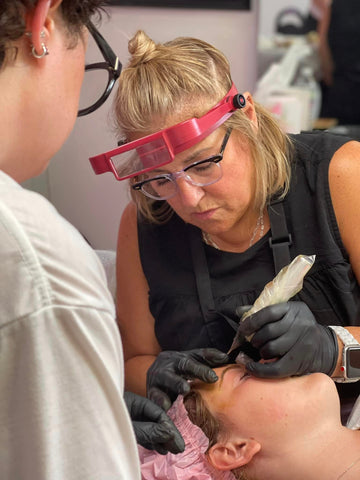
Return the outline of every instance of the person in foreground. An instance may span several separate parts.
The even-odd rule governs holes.
[[[166,414],[149,400],[129,394],[123,399],[124,378],[122,345],[115,319],[115,307],[106,283],[105,273],[97,256],[80,235],[43,197],[22,188],[19,183],[41,173],[69,135],[77,116],[80,92],[84,74],[85,52],[89,31],[106,58],[109,82],[104,84],[103,94],[94,105],[86,105],[79,115],[90,113],[104,102],[120,72],[121,65],[116,56],[90,21],[90,17],[100,12],[101,0],[2,0],[0,8],[0,109],[1,113],[0,192],[0,364],[0,478],[4,480],[99,479],[140,479],[139,462],[135,438],[127,406],[135,420],[134,427],[144,444],[163,451],[180,451],[183,447],[181,437]]]
[[[240,346],[254,361],[248,362],[247,369],[255,376],[272,378],[318,372],[338,377],[342,403],[350,408],[359,392],[359,383],[346,383],[360,378],[360,369],[348,378],[350,370],[343,362],[343,347],[351,344],[359,355],[360,295],[360,224],[357,219],[360,208],[360,144],[341,136],[315,132],[286,136],[268,112],[254,101],[248,92],[240,93],[232,81],[228,60],[214,46],[195,38],[180,38],[158,45],[140,30],[129,42],[130,61],[120,76],[115,106],[115,118],[123,141],[118,148],[90,159],[97,174],[112,171],[118,180],[129,178],[133,200],[124,211],[119,230],[117,256],[117,315],[123,340],[126,365],[126,383],[128,390],[147,395],[167,410],[178,394],[188,391],[187,379],[196,376],[200,364],[204,381],[216,381],[211,367],[230,361],[223,352],[228,352],[238,324],[239,307],[253,304],[266,284],[297,255],[315,255],[315,263],[305,277],[302,291],[290,301],[265,308],[241,322],[242,335],[252,339]],[[258,363],[259,358],[277,360],[266,364]]]
[[[147,480],[188,480],[197,478],[223,480],[239,479],[250,480],[357,480],[360,476],[360,431],[344,427],[341,423],[339,397],[334,383],[327,375],[320,373],[282,379],[260,379],[248,374],[242,365],[234,364],[216,370],[220,379],[212,385],[196,381],[192,382],[191,390],[183,399],[180,395],[168,412],[184,437],[186,446],[184,454],[161,456],[140,447],[140,455],[142,466],[142,479]],[[197,477],[198,472],[203,472],[203,477]],[[352,428],[360,428],[360,422]]]

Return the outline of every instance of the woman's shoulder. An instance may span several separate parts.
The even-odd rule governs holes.
[[[292,161],[293,174],[297,177],[302,171],[306,177],[309,184],[312,189],[316,188],[317,182],[326,183],[329,173],[329,166],[333,162],[334,158],[338,156],[342,157],[342,152],[354,143],[351,139],[343,135],[324,132],[313,131],[290,136],[294,146]]]
[[[310,131],[308,132],[303,132],[296,134],[290,135],[290,138],[295,148],[296,156],[299,158],[304,158],[309,159],[309,153],[312,159],[315,157],[320,159],[324,158],[331,159],[337,150],[347,143],[351,141],[351,138],[338,134],[334,134],[329,132],[315,131]]]
[[[350,140],[344,144],[336,151],[334,155],[331,163],[330,174],[346,178],[347,181],[352,181],[354,174],[357,178],[360,171],[360,142],[354,140]]]
[[[319,197],[329,198],[329,182],[339,173],[339,182],[345,184],[345,172],[340,171],[345,167],[352,170],[352,174],[357,178],[356,170],[360,164],[359,158],[360,154],[360,143],[352,140],[346,136],[324,132],[306,132],[299,134],[289,136],[294,145],[294,152],[292,160],[292,192],[308,189]]]
[[[332,165],[330,169],[336,174],[343,175],[350,170],[353,174],[358,171],[360,164],[360,142],[343,135],[333,134],[326,132],[307,132],[292,136],[292,140],[297,153],[296,158],[299,161],[315,163],[319,164],[323,162]]]
[[[335,204],[335,209],[343,213],[344,218],[350,218],[353,214],[358,215],[360,179],[360,142],[354,141],[350,141],[342,146],[334,155],[329,167],[329,180],[331,195]],[[357,223],[356,218],[352,219]]]

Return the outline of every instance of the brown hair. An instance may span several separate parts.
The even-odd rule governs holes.
[[[228,60],[220,51],[213,46],[196,38],[180,37],[172,41],[157,44],[142,31],[138,31],[129,42],[130,61],[121,75],[114,105],[116,130],[128,140],[157,131],[165,127],[170,118],[173,124],[192,117],[198,117],[204,114],[218,102],[230,89],[232,82]],[[255,103],[258,125],[258,130],[254,131],[253,125],[244,112],[238,109],[222,127],[225,129],[232,126],[233,134],[242,142],[247,142],[254,162],[257,186],[254,207],[261,210],[273,195],[286,195],[290,180],[290,167],[288,159],[291,147],[290,141],[267,110]],[[162,202],[160,209],[158,203],[131,189],[132,197],[143,215],[154,222],[165,222],[173,212],[167,202]],[[133,178],[130,183],[135,183],[139,178]]]
[[[220,440],[225,440],[229,435],[229,425],[226,419],[220,414],[214,415],[207,406],[197,387],[192,387],[189,393],[184,396],[184,405],[188,413],[190,421],[201,429],[209,440],[209,445],[206,453],[208,453],[209,449]],[[251,480],[246,471],[246,467],[231,470],[237,480]]]
[[[25,13],[35,8],[39,0],[1,0],[0,5],[0,67],[2,66],[5,58],[6,51],[13,41],[15,41],[24,35],[25,31]],[[105,2],[102,0],[63,0],[59,8],[64,22],[68,29],[69,33],[73,36],[79,35],[83,26],[87,24],[91,16],[96,13],[100,16],[101,7]]]

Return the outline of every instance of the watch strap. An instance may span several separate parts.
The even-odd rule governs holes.
[[[337,336],[342,342],[344,346],[343,351],[341,371],[343,372],[343,377],[333,377],[333,381],[341,383],[349,383],[358,381],[360,378],[348,378],[347,376],[346,347],[353,346],[360,346],[359,342],[355,338],[346,328],[339,326],[329,326],[329,328],[333,330]]]

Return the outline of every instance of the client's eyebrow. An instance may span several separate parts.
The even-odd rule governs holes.
[[[222,371],[219,381],[218,386],[219,390],[221,388],[225,374],[229,371],[234,369],[238,369],[243,371],[244,372],[245,372],[245,368],[241,365],[239,364],[235,364],[229,366]]]

